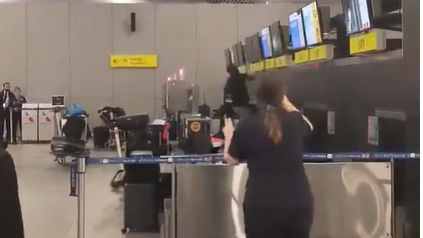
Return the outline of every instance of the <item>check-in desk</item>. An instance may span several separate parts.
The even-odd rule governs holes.
[[[305,167],[313,192],[315,208],[314,220],[311,233],[311,238],[356,238],[411,237],[410,232],[413,217],[410,213],[410,201],[417,203],[409,195],[395,195],[396,185],[402,194],[413,188],[404,188],[407,179],[415,180],[419,178],[418,171],[419,160],[414,160],[414,165],[409,167],[414,169],[417,176],[404,176],[404,170],[398,171],[399,181],[394,178],[397,169],[395,162],[351,162],[329,163],[306,163]],[[177,238],[226,238],[245,237],[243,219],[243,211],[242,207],[248,173],[247,165],[243,164],[238,166],[216,165],[176,165],[175,181],[174,185],[175,227],[174,231]],[[418,184],[418,180],[409,182],[413,182]]]

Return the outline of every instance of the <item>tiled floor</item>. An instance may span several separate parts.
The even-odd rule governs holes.
[[[49,153],[49,145],[31,145],[10,145],[8,149],[14,159],[17,171],[26,238],[76,238],[76,217],[77,201],[75,197],[69,197],[69,167],[57,164]],[[119,167],[115,165],[99,166],[89,165],[87,169],[86,182],[86,238],[118,238],[123,237],[120,231],[123,226],[123,213],[122,192],[115,192],[111,190],[109,184],[112,177]],[[159,234],[138,234],[127,234],[126,238],[158,238]],[[91,156],[114,156],[109,152],[93,152]]]

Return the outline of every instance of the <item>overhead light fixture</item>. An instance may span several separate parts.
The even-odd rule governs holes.
[[[93,0],[96,2],[100,3],[104,3],[121,4],[131,4],[144,3],[147,1],[143,0]]]

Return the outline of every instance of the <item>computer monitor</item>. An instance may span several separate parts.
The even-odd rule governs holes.
[[[253,55],[254,61],[252,62],[256,62],[262,60],[263,58],[260,39],[259,33],[256,33],[251,36],[251,42]]]
[[[272,46],[270,28],[268,27],[264,27],[260,32],[260,36],[261,44],[262,54],[265,59],[270,58],[273,56],[273,51]]]
[[[321,17],[320,15],[318,6],[316,1],[315,1],[302,8],[303,21],[304,23],[305,38],[308,46],[319,44],[323,42],[322,34],[322,30]]]
[[[232,59],[231,53],[230,49],[225,49],[224,53],[226,66],[232,65],[233,64]]]
[[[52,97],[52,105],[55,106],[65,106],[65,96],[63,95],[55,95],[53,96]]]
[[[243,42],[238,42],[237,45],[238,61],[239,65],[237,66],[245,65],[246,61],[245,63],[245,58],[244,47],[242,43]]]
[[[294,50],[304,48],[306,47],[306,43],[304,31],[303,20],[301,9],[289,15],[289,24],[291,43],[291,48]]]
[[[271,37],[272,41],[273,55],[276,56],[280,56],[284,54],[286,50],[289,43],[289,31],[288,26],[281,26],[280,22],[278,21],[276,22],[270,26]]]
[[[251,49],[251,39],[250,37],[246,37],[245,40],[244,51],[245,59],[246,63],[250,63],[253,62],[253,57]]]
[[[371,4],[370,0],[347,0],[345,4],[345,14],[347,30],[347,34],[352,34],[367,30],[372,27],[371,20],[372,14],[371,16],[370,8]]]
[[[232,49],[233,55],[233,59],[234,59],[233,63],[235,66],[239,66],[240,65],[239,62],[239,58],[238,47],[236,43],[235,45],[233,45]]]

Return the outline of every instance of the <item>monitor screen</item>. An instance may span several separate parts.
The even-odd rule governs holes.
[[[264,58],[271,58],[273,55],[272,49],[271,40],[270,28],[268,26],[260,31],[261,40],[261,44],[262,54]]]
[[[283,54],[285,49],[286,45],[284,41],[284,37],[283,33],[282,28],[279,21],[277,22],[276,22],[270,26],[271,37],[272,41],[272,45],[274,56],[279,56]]]
[[[52,96],[52,105],[55,106],[64,106],[65,104],[65,96],[63,95],[56,95]]]
[[[226,66],[228,66],[233,64],[232,58],[232,54],[230,50],[231,49],[227,49],[224,51]]]
[[[233,50],[231,51],[230,49],[230,53],[231,61],[232,65],[235,65],[235,60],[234,51]]]
[[[241,42],[238,42],[236,46],[237,46],[238,60],[238,66],[245,65],[245,60],[244,47]]]
[[[246,37],[248,38],[245,38],[245,42],[244,51],[246,63],[250,63],[253,62],[251,50],[251,42],[250,37]]]
[[[293,49],[297,49],[304,48],[306,45],[304,33],[303,22],[301,11],[299,11],[293,13],[289,15],[289,24],[291,39],[292,47]]]
[[[253,58],[253,62],[255,62],[259,61],[263,58],[262,53],[261,45],[260,41],[260,37],[258,33],[257,33],[251,36],[251,42]]]
[[[237,44],[236,44],[232,47],[233,57],[233,62],[235,66],[239,66],[239,56]]]
[[[313,45],[322,43],[322,36],[321,27],[318,10],[317,3],[318,2],[314,2],[302,8],[302,12],[304,21],[304,28],[306,39],[307,45]]]
[[[348,0],[346,10],[346,16],[347,34],[351,34],[363,31],[371,28],[370,14],[369,7],[367,0]]]

